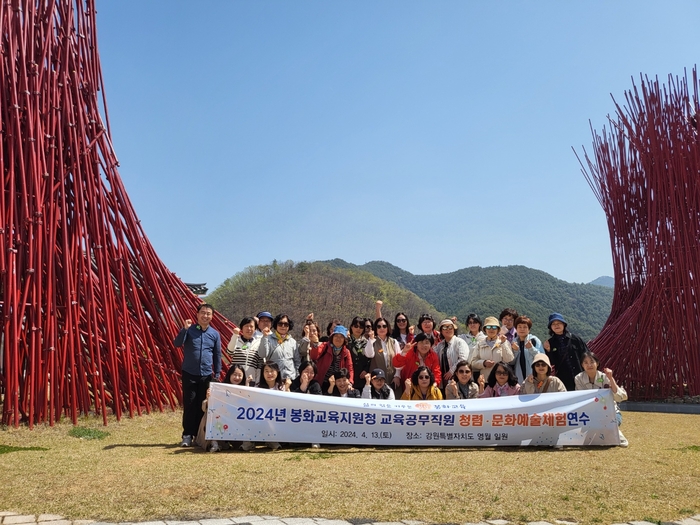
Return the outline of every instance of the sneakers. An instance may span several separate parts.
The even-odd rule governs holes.
[[[218,452],[221,450],[217,441],[212,441],[211,444],[209,451],[209,452],[214,453]]]
[[[253,450],[254,446],[255,445],[251,442],[247,441],[245,442],[244,442],[240,445],[240,449],[247,452]]]
[[[313,443],[311,446],[312,449],[318,449],[320,448],[320,444],[316,443]]]
[[[183,447],[191,447],[192,445],[192,436],[186,435],[182,435],[182,440],[180,446]]]

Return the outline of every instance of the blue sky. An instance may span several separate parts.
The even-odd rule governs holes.
[[[573,2],[551,1],[236,1],[123,0],[116,2],[98,1],[98,39],[113,141],[126,189],[150,241],[165,264],[186,282],[206,282],[211,290],[245,267],[280,260],[308,261],[341,258],[357,264],[382,259],[418,275],[445,273],[471,266],[526,265],[571,282],[585,282],[613,273],[606,218],[583,176],[574,152],[591,146],[590,122],[599,131],[615,108],[610,94],[623,103],[625,93],[642,74],[666,80],[669,74],[682,75],[697,62],[700,2],[599,1]]]

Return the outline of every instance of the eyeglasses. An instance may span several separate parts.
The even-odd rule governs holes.
[[[484,329],[489,330],[498,330],[499,328],[499,326],[489,325],[484,327],[486,328]]]
[[[387,328],[387,325],[385,324],[378,324],[377,327],[377,329],[383,328]]]
[[[281,321],[277,323],[277,326],[288,327],[289,325],[289,323],[287,322]]]
[[[457,373],[462,374],[470,374],[471,372],[471,370],[461,369],[457,371]]]
[[[407,322],[407,319],[403,318],[400,318],[395,321],[398,323],[402,323]]]
[[[430,378],[430,376],[426,375],[419,375],[418,378],[420,380],[426,379],[429,380]]]
[[[533,365],[536,367],[547,367],[548,365],[546,363],[542,362],[538,362]]]
[[[497,375],[503,375],[507,376],[509,375],[508,372],[507,372],[503,370],[498,370],[494,373]]]

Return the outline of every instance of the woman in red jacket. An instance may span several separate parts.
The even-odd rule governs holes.
[[[322,344],[316,348],[309,348],[309,356],[315,361],[317,368],[316,380],[320,382],[323,391],[327,391],[330,385],[329,379],[333,374],[337,373],[343,368],[347,369],[349,373],[349,377],[354,377],[354,370],[351,353],[345,345],[347,336],[347,329],[341,325],[337,325],[331,335],[330,340]]]
[[[403,367],[401,373],[402,385],[408,379],[412,378],[414,372],[421,366],[426,366],[432,371],[436,384],[439,385],[441,380],[441,371],[437,354],[432,348],[434,340],[431,334],[423,333],[419,333],[412,342],[407,344],[401,353],[396,355],[393,360],[393,364],[395,368]]]

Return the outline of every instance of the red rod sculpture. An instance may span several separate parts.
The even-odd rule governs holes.
[[[584,174],[606,214],[611,238],[615,284],[612,310],[606,325],[590,345],[615,372],[617,380],[625,385],[631,399],[643,400],[700,394],[700,144],[698,134],[699,103],[697,70],[693,68],[691,85],[686,78],[670,77],[666,86],[655,79],[641,77],[641,85],[625,93],[626,105],[622,107],[616,103],[617,116],[601,134],[593,132],[593,158],[585,154]]]
[[[97,98],[103,84],[97,44],[94,0],[11,0],[0,2],[0,110],[1,114],[0,169],[4,183],[0,201],[0,384],[3,425],[53,423],[65,414],[76,424],[79,414],[98,413],[106,425],[108,413],[131,415],[174,407],[181,401],[180,367],[183,354],[171,344],[184,318],[192,317],[199,300],[159,259],[141,227],[117,171],[118,163],[111,143],[104,96]],[[233,325],[217,314],[213,323],[226,342],[230,338]]]

